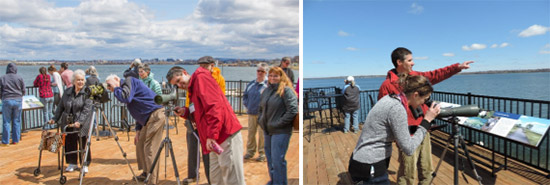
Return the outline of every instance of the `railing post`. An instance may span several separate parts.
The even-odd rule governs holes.
[[[472,95],[471,92],[468,92],[467,95],[468,100],[468,104],[471,104],[472,103],[471,99]]]
[[[243,96],[241,95],[242,93],[242,80],[239,80],[239,88],[238,92],[239,100],[239,115],[242,115],[243,110],[242,109],[242,100]]]

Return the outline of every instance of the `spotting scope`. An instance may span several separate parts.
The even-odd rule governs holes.
[[[476,105],[465,105],[463,106],[451,108],[441,108],[440,113],[437,117],[437,118],[452,117],[458,116],[463,117],[473,117],[478,116],[481,111],[481,109]]]
[[[178,97],[177,93],[177,89],[173,89],[171,93],[167,94],[164,94],[155,96],[154,100],[156,104],[160,105],[164,105],[167,104],[172,101],[176,101]]]

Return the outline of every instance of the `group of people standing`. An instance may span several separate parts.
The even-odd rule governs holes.
[[[473,61],[466,61],[461,64],[457,63],[446,67],[427,72],[419,72],[411,70],[414,65],[411,51],[406,48],[399,47],[392,52],[391,57],[394,68],[389,71],[387,76],[380,88],[378,96],[379,100],[370,111],[364,123],[361,134],[349,162],[349,172],[353,181],[368,184],[390,184],[387,171],[392,151],[392,143],[396,141],[399,150],[399,167],[397,175],[397,184],[413,185],[417,180],[419,184],[430,184],[433,171],[431,153],[430,129],[431,123],[440,112],[440,106],[433,104],[430,108],[425,104],[433,91],[433,85],[450,77],[464,69],[468,69]],[[355,94],[356,92],[348,87],[344,89],[344,94]],[[349,130],[348,112],[346,112],[346,127],[343,131]],[[354,130],[358,130],[357,124],[354,120]],[[416,178],[418,171],[418,180]],[[417,162],[419,167],[417,170]]]

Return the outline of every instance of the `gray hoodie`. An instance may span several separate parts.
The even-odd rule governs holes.
[[[24,82],[22,77],[17,74],[17,69],[15,64],[13,63],[9,63],[6,70],[6,75],[0,77],[0,95],[2,100],[21,100],[23,95],[25,94],[25,87]]]

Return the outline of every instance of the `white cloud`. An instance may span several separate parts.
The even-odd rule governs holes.
[[[493,44],[489,47],[492,48],[499,48],[497,47],[503,48],[509,46],[509,43],[503,42],[505,43],[497,44]]]
[[[84,0],[75,6],[60,8],[45,0],[30,0],[26,1],[10,0],[1,0],[0,5],[0,18],[5,24],[0,26],[0,49],[4,50],[1,57],[12,58],[31,59],[25,53],[33,52],[37,59],[94,59],[102,57],[111,59],[145,57],[155,58],[172,57],[192,58],[208,55],[217,57],[260,58],[271,58],[298,54],[298,45],[299,24],[298,15],[299,1],[289,0],[231,0],[200,0],[193,13],[177,19],[157,21],[154,13],[164,10],[157,10],[126,0]]]
[[[538,35],[542,35],[550,31],[550,27],[546,27],[539,25],[537,25],[535,24],[524,30],[520,32],[518,36],[521,37],[529,37]]]
[[[341,30],[339,32],[338,30],[338,35],[344,37],[349,36],[349,33],[345,32]]]
[[[424,56],[420,56],[422,57],[414,57],[414,60],[426,60],[430,57]]]
[[[486,48],[487,46],[484,44],[479,44],[475,43],[469,46],[466,45],[462,46],[462,50],[468,51],[475,50],[481,50]]]
[[[409,11],[407,12],[414,14],[418,14],[422,13],[424,9],[423,6],[418,5],[417,3],[413,3],[411,6]]]
[[[448,57],[452,57],[456,55],[453,53],[444,53],[441,55]]]
[[[347,47],[346,50],[352,51],[356,51],[359,49],[357,48],[351,47]]]
[[[547,45],[543,46],[539,52],[539,54],[550,54],[550,44],[545,44]]]

